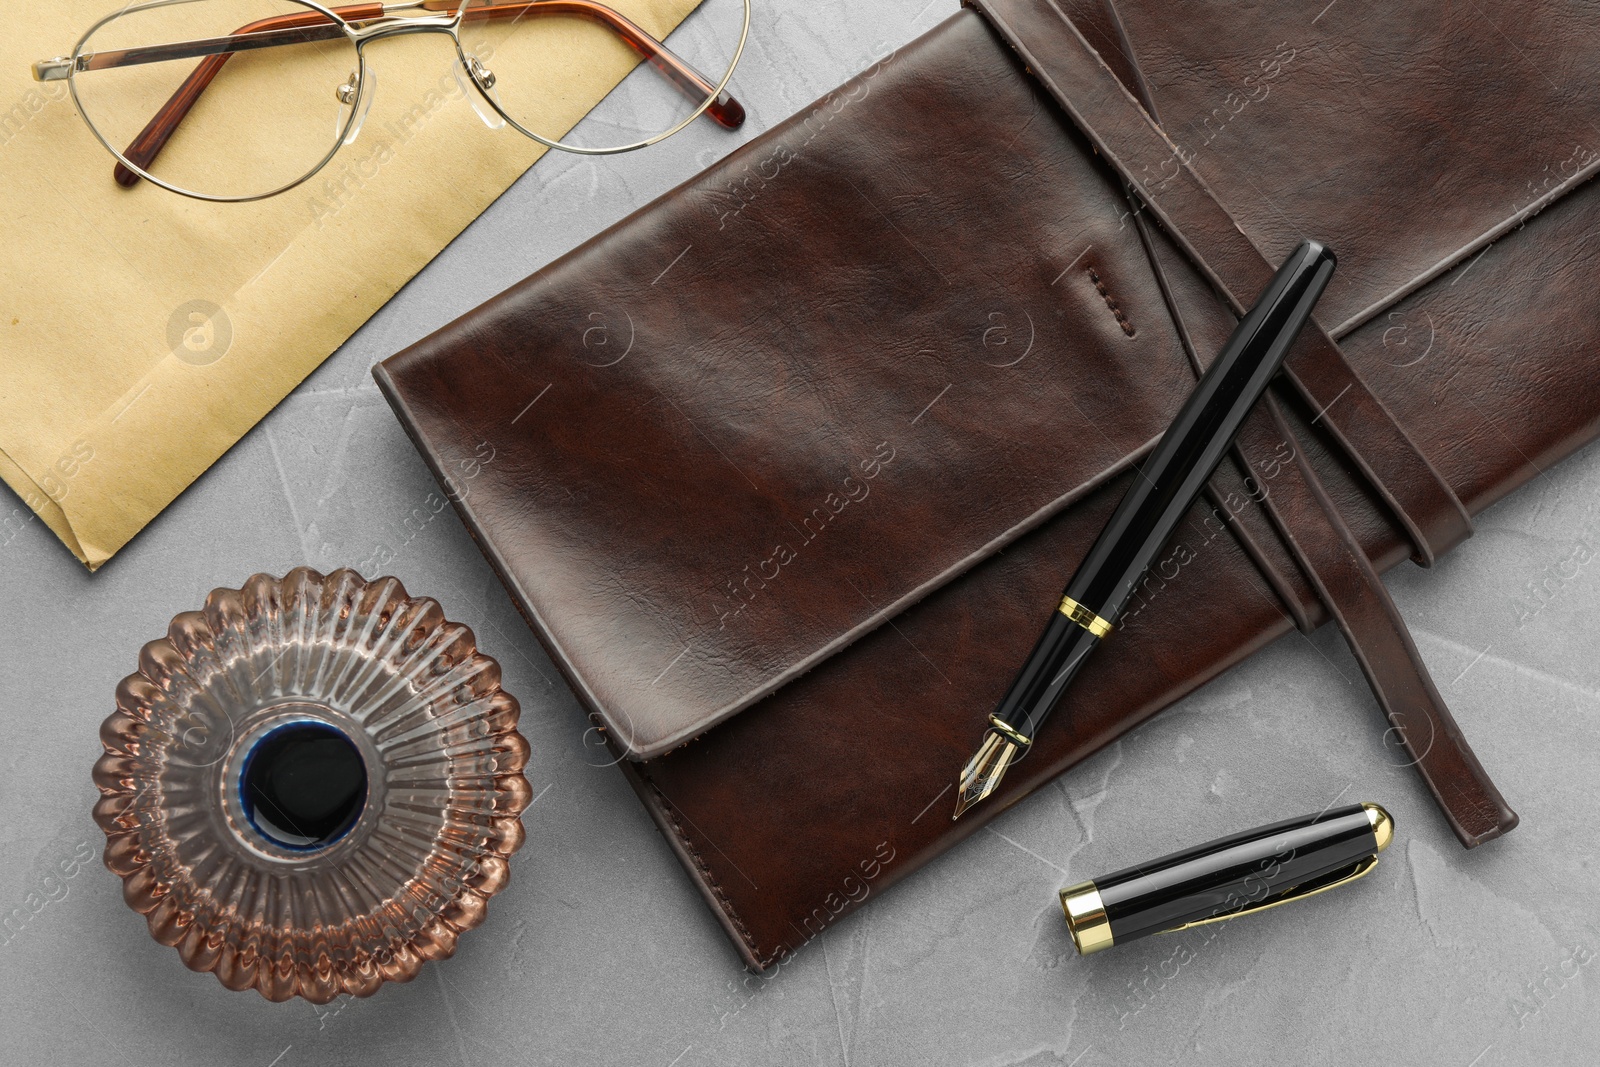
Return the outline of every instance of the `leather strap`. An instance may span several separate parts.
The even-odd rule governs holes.
[[[1242,315],[1249,297],[1264,288],[1274,270],[1185,161],[1183,156],[1053,0],[963,0],[986,16],[1097,149],[1134,189],[1136,195],[1235,312]],[[1325,331],[1314,323],[1305,330],[1312,343],[1299,345],[1286,364],[1285,372],[1395,516],[1413,546],[1413,559],[1425,567],[1471,534],[1471,518],[1452,489],[1356,373]]]
[[[1388,720],[1464,847],[1470,848],[1508,832],[1518,821],[1470,749],[1426,669],[1395,604],[1309,461],[1276,401],[1270,395],[1244,426],[1233,453],[1247,484],[1263,485],[1258,464],[1270,464],[1275,479],[1258,500],[1317,596],[1345,637]],[[1142,215],[1147,207],[1193,265],[1238,315],[1245,309],[1236,291],[1257,292],[1272,270],[1150,118],[1151,102],[1135,100],[1127,87],[1149,96],[1109,8],[1082,0],[1066,0],[1088,31],[1117,50],[1112,58],[1127,70],[1113,72],[1052,0],[969,0],[990,18],[1126,181],[1134,220],[1197,374],[1204,370],[1181,305],[1187,302],[1173,288]],[[1290,378],[1394,512],[1415,546],[1414,558],[1426,564],[1470,533],[1470,522],[1457,497],[1349,365],[1330,337],[1318,327],[1303,336],[1289,362]],[[1303,631],[1312,625],[1288,581],[1238,514],[1224,507],[1234,533]],[[1086,111],[1120,134],[1115,148],[1089,124]],[[1366,463],[1356,441],[1370,445],[1378,457],[1398,456],[1400,462]],[[1015,21],[1016,15],[1038,16],[1025,46]],[[1195,248],[1195,236],[1220,252],[1220,270]],[[1066,95],[1065,84],[1099,104],[1088,109]],[[1150,159],[1172,167],[1149,178]],[[1333,416],[1332,404],[1355,401]],[[1063,74],[1060,59],[1077,60]],[[1401,479],[1392,489],[1384,474]],[[1014,21],[996,17],[1004,7]],[[1129,164],[1142,160],[1140,175]]]
[[[1395,603],[1305,455],[1304,447],[1293,449],[1297,479],[1286,480],[1269,500],[1272,510],[1281,517],[1286,538],[1301,560],[1310,560],[1294,531],[1331,529],[1337,539],[1334,553],[1322,552],[1307,571],[1321,599],[1339,627],[1398,738],[1464,847],[1471,848],[1512,830],[1519,822],[1466,742],[1426,668]],[[1268,416],[1279,440],[1295,440],[1276,398],[1268,394],[1258,415]]]
[[[1471,751],[1432,680],[1389,593],[1305,455],[1305,450],[1270,394],[1245,422],[1235,443],[1234,457],[1259,508],[1226,511],[1233,516],[1236,536],[1305,631],[1311,629],[1287,579],[1266,566],[1260,537],[1249,534],[1246,520],[1264,515],[1275,533],[1346,640],[1395,733],[1463,846],[1469,848],[1507,833],[1518,820]],[[1148,254],[1197,376],[1205,368],[1201,350],[1215,351],[1231,324],[1208,292],[1189,275],[1186,283],[1170,275],[1184,267],[1176,252],[1162,246],[1140,223]],[[1216,309],[1207,321],[1199,321],[1203,299]],[[1199,344],[1192,337],[1195,328],[1205,334]]]

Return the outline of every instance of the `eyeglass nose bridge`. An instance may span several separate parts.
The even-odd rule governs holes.
[[[349,146],[357,139],[371,106],[378,78],[366,61],[365,46],[373,41],[416,33],[442,33],[452,38],[459,56],[461,48],[457,30],[460,20],[459,9],[421,17],[389,17],[361,26],[346,24],[345,31],[348,38],[355,44],[359,62],[347,80],[335,89],[335,95],[341,104],[354,109],[341,140],[341,146]],[[413,3],[389,5],[385,10],[429,10]]]
[[[465,1],[456,7],[420,17],[392,16],[360,26],[348,25],[346,31],[362,58],[362,75],[369,82],[360,114],[355,118],[344,141],[347,146],[355,139],[371,101],[371,84],[376,77],[367,71],[364,46],[376,40],[415,33],[443,33],[451,38],[456,48],[455,77],[462,91],[485,126],[492,130],[502,129],[506,124],[493,91],[497,80],[495,73],[478,58],[463,48],[458,32],[466,7]],[[429,0],[386,5],[385,11],[432,12],[433,8],[426,6]],[[338,91],[341,102],[349,104],[361,90],[355,73]]]
[[[347,27],[348,36],[360,47],[379,39],[416,33],[443,33],[455,38],[461,19],[460,10],[431,15],[412,17],[390,15],[359,26],[352,25]],[[423,10],[404,4],[386,5],[386,10]]]

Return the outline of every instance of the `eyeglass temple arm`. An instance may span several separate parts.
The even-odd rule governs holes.
[[[255,21],[222,38],[95,53],[80,58],[79,69],[90,70],[198,56],[205,57],[122,154],[138,167],[147,169],[230,57],[242,50],[341,38],[345,29],[319,12],[310,11]],[[530,0],[471,8],[464,17],[469,20],[516,17],[526,14],[568,14],[588,18],[613,30],[642,57],[692,99],[703,100],[717,87],[664,45],[615,10],[591,0]],[[706,113],[726,128],[738,128],[746,118],[742,105],[724,90],[706,109]],[[330,9],[345,22],[358,22],[385,17],[385,4],[376,2]],[[137,184],[141,177],[119,160],[114,169],[115,180],[125,188]],[[462,0],[425,0],[418,6],[427,10],[453,10]],[[58,77],[54,61],[35,65],[35,78]]]

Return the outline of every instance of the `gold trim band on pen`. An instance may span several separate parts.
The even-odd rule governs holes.
[[[994,731],[1024,749],[1031,747],[1031,739],[1022,734],[1009,724],[992,714],[988,719]]]
[[[1098,638],[1103,638],[1112,630],[1112,624],[1099,616],[1094,612],[1070,597],[1064,596],[1059,607],[1060,612],[1089,631]]]
[[[1080,957],[1111,947],[1113,943],[1113,937],[1103,901],[1094,882],[1088,881],[1060,890],[1060,898],[1070,934]]]

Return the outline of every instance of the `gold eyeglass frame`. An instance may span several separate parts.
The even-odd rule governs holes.
[[[328,152],[305,175],[269,192],[242,196],[214,195],[188,190],[161,179],[112,144],[89,116],[79,96],[76,76],[83,71],[170,59],[227,56],[239,51],[297,42],[267,39],[284,31],[243,32],[219,37],[103,53],[85,52],[86,45],[103,26],[131,12],[188,3],[198,0],[147,0],[126,5],[96,21],[80,38],[69,55],[33,63],[35,81],[66,80],[76,110],[95,137],[119,162],[118,181],[129,186],[141,179],[180,195],[208,202],[237,203],[257,201],[285,193],[314,177],[354,138],[370,104],[367,94],[376,79],[367,66],[365,47],[376,40],[415,33],[443,33],[452,37],[460,66],[484,102],[510,127],[546,147],[580,155],[613,155],[651,146],[681,131],[714,106],[733,107],[742,122],[743,108],[725,92],[747,43],[751,17],[751,0],[743,0],[743,20],[737,45],[722,79],[714,83],[625,17],[596,0],[521,0],[506,6],[532,8],[545,4],[581,8],[624,38],[642,39],[670,69],[667,73],[682,86],[684,78],[711,88],[697,108],[675,125],[656,135],[620,146],[600,148],[568,144],[530,130],[509,113],[491,93],[496,76],[464,48],[458,32],[471,0],[408,0],[396,3],[358,3],[334,9],[317,0],[289,0],[295,5],[320,14],[335,28],[355,46],[357,65],[351,82],[339,87],[340,101],[351,109]],[[341,12],[366,11],[366,17],[346,18]]]

